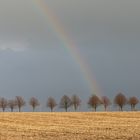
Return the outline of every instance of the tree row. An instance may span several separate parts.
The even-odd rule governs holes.
[[[106,111],[109,106],[113,104],[117,106],[118,106],[120,111],[123,111],[123,107],[126,105],[128,105],[130,106],[132,111],[136,110],[135,109],[135,107],[139,102],[138,98],[134,96],[127,98],[126,97],[124,94],[120,93],[118,93],[114,98],[113,102],[111,102],[109,98],[106,96],[99,97],[96,95],[92,95],[88,100],[87,105],[95,111],[96,111],[98,107],[102,105],[103,106],[105,111]],[[49,97],[46,102],[46,107],[50,108],[51,112],[55,110],[53,109],[57,106],[60,108],[64,109],[67,112],[70,107],[73,107],[76,112],[77,110],[81,104],[82,103],[80,97],[76,95],[74,95],[71,97],[64,95],[60,100],[60,101],[58,104],[56,101],[53,97]],[[21,112],[21,108],[25,106],[27,104],[24,99],[24,98],[20,96],[16,96],[15,99],[9,100],[8,100],[4,98],[0,98],[0,107],[4,113],[7,107],[8,108],[12,111],[13,113],[14,109],[18,109],[19,112]],[[32,107],[32,111],[34,112],[36,107],[40,105],[40,103],[38,99],[34,97],[31,97],[28,102],[28,104]]]

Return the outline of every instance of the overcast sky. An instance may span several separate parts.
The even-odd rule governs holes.
[[[42,8],[35,0],[0,0],[0,96],[11,99],[17,95],[21,95],[27,99],[32,96],[38,97],[42,101],[46,102],[47,97],[52,96],[59,100],[62,95],[67,94],[71,96],[73,93],[77,93],[86,103],[90,95],[91,95],[89,87],[77,63],[69,52],[63,47],[63,40],[61,40],[58,33],[56,33]],[[102,92],[101,95],[106,95],[112,98],[116,95],[117,92],[122,91],[128,96],[132,96],[134,95],[139,97],[140,89],[140,43],[140,0],[68,0],[42,0],[42,1],[58,19],[66,33],[68,34],[75,43],[77,48],[80,49],[82,57],[84,57],[89,65],[92,72],[96,78],[97,84],[100,88]]]

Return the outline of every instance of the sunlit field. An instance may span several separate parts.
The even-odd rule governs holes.
[[[93,113],[95,112],[91,113],[1,113],[0,116],[0,140],[71,140],[115,140],[113,139],[122,140],[139,140],[140,138],[140,112],[109,112],[103,113],[105,112],[99,113],[101,112]]]

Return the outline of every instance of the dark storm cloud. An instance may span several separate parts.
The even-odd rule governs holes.
[[[1,67],[0,72],[0,92],[9,98],[18,95],[22,95],[27,97],[35,95],[43,100],[50,95],[54,95],[58,99],[65,93],[71,89],[77,91],[82,98],[85,100],[90,93],[84,76],[79,68],[78,63],[73,60],[72,55],[66,50],[62,40],[60,38],[60,33],[56,32],[50,21],[48,21],[47,15],[39,5],[35,4],[34,0],[1,0],[0,3],[0,50],[0,63]],[[122,90],[128,95],[133,95],[131,94],[139,95],[140,90],[139,86],[140,80],[139,76],[140,66],[140,58],[139,54],[140,50],[140,43],[139,39],[140,35],[140,1],[134,0],[105,0],[107,1],[99,0],[61,0],[57,1],[53,0],[43,0],[52,12],[58,19],[66,33],[71,36],[66,36],[67,40],[72,39],[75,41],[75,45],[80,49],[82,57],[85,57],[90,65],[91,70],[96,77],[98,83],[104,94],[113,97],[117,91]]]
[[[69,1],[61,0],[57,1],[47,0],[43,0],[45,5],[45,2],[54,16],[55,14],[62,25],[62,26],[66,32],[71,35],[74,40],[81,46],[84,44],[89,44],[89,46],[94,46],[91,45],[100,42],[114,41],[118,42],[122,41],[127,42],[133,42],[139,40],[140,30],[139,26],[140,24],[140,12],[139,8],[140,2],[135,0],[134,1],[128,0],[120,1],[122,0],[114,1],[109,0],[103,1],[90,0],[84,1],[79,0],[73,1],[75,0]],[[2,40],[6,41],[11,39],[12,40],[24,40],[32,42],[36,47],[47,46],[43,44],[48,44],[54,46],[57,44],[61,45],[61,41],[59,41],[59,33],[55,33],[51,25],[51,21],[47,21],[47,13],[43,12],[42,7],[33,0],[27,1],[16,0],[10,1],[5,0],[0,2],[0,27],[1,31],[0,35]]]

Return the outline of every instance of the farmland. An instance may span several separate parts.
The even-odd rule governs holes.
[[[122,140],[139,140],[140,138],[140,112],[96,112],[98,113],[92,112],[77,112],[59,113],[61,112],[53,113],[41,113],[37,112],[33,113],[6,113],[6,112],[0,114],[0,140],[48,140],[46,139],[53,140],[71,140],[69,139],[76,140],[115,140],[113,139]]]

